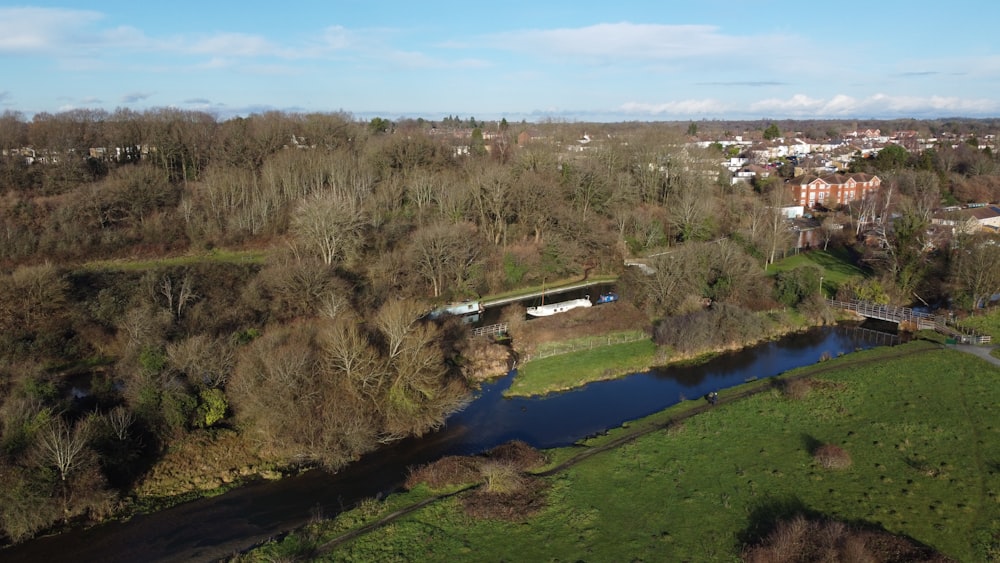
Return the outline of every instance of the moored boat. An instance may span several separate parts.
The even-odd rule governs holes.
[[[473,323],[478,322],[484,309],[482,305],[479,301],[465,301],[458,303],[452,303],[434,310],[430,312],[427,316],[432,319],[438,319],[447,315],[458,316],[466,323]]]
[[[601,304],[614,302],[618,300],[619,296],[614,292],[608,291],[610,292],[603,293],[598,297],[595,304]]]
[[[586,298],[574,299],[560,302],[542,305],[535,307],[527,307],[526,312],[529,316],[536,317],[542,317],[549,316],[576,308],[585,307],[591,307],[593,304],[588,297]]]

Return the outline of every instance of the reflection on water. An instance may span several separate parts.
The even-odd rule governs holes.
[[[873,336],[848,327],[835,327],[809,330],[744,350],[720,355],[703,364],[660,368],[614,380],[595,382],[575,390],[540,397],[501,399],[501,393],[511,384],[512,374],[484,387],[480,396],[464,411],[453,416],[442,433],[446,434],[458,427],[463,434],[452,442],[446,453],[475,453],[511,439],[521,439],[541,449],[569,445],[581,438],[656,412],[686,399],[699,399],[709,392],[732,387],[751,379],[771,377],[794,368],[818,362],[825,353],[830,357],[877,345]]]
[[[819,361],[823,355],[834,356],[884,343],[875,334],[844,327],[814,329],[740,351],[721,355],[706,363],[694,366],[661,368],[611,381],[596,382],[576,390],[542,397],[504,399],[502,393],[511,383],[514,373],[484,386],[469,407],[451,417],[444,428],[426,436],[403,441],[365,457],[334,476],[318,471],[276,482],[251,484],[214,498],[202,499],[152,514],[138,516],[127,522],[110,524],[36,540],[0,552],[0,559],[11,561],[181,561],[220,559],[276,534],[304,524],[315,512],[332,515],[364,498],[385,494],[400,486],[409,466],[428,462],[445,455],[477,453],[516,438],[540,448],[562,446],[660,410],[685,399],[698,399],[710,391],[725,389],[754,378],[764,378]]]

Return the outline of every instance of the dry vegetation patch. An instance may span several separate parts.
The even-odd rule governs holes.
[[[422,483],[433,489],[440,489],[477,482],[480,475],[478,468],[479,462],[475,457],[461,456],[446,456],[434,462],[411,469],[404,485],[407,489],[411,489]]]
[[[842,391],[846,386],[841,382],[834,382],[821,380],[805,377],[784,379],[779,382],[781,390],[784,395],[790,399],[801,400],[806,398],[811,394],[815,392],[835,392]]]
[[[837,445],[829,444],[825,444],[820,446],[814,451],[813,456],[814,460],[821,466],[826,469],[845,469],[850,467],[852,463],[851,455],[845,450]]]
[[[545,491],[548,485],[545,480],[522,473],[511,472],[509,465],[506,469],[499,468],[504,464],[491,464],[490,471],[494,480],[499,482],[492,487],[481,487],[464,496],[462,500],[466,514],[476,519],[497,519],[509,521],[522,521],[540,512],[546,505]]]
[[[857,529],[840,522],[828,520],[812,520],[800,515],[788,520],[782,521],[760,544],[746,547],[742,555],[743,562],[750,563],[845,562],[868,563],[905,563],[913,562],[932,563],[947,563],[953,561],[930,548],[916,543],[909,539],[882,531]]]
[[[244,477],[261,473],[260,468],[267,464],[256,449],[249,444],[245,438],[231,431],[221,430],[216,432],[191,434],[176,441],[137,486],[136,491],[138,495],[159,497],[183,494],[194,491],[215,489]]]
[[[483,338],[470,338],[462,354],[465,362],[462,366],[463,373],[466,378],[473,381],[479,381],[505,375],[510,369],[512,357],[512,351],[508,346]]]
[[[650,330],[650,324],[647,316],[629,302],[623,300],[613,303],[587,308],[576,309],[557,315],[532,320],[526,323],[514,337],[514,345],[519,353],[531,352],[533,347],[541,344],[594,336],[601,336],[618,331],[631,330]]]
[[[545,494],[546,484],[544,480],[531,475],[527,471],[541,466],[547,461],[543,454],[522,441],[512,441],[494,448],[479,456],[449,456],[412,470],[404,485],[409,489],[423,482],[433,489],[477,483],[481,485],[463,497],[462,502],[467,514],[476,518],[494,518],[508,520],[520,520],[535,514],[545,506]]]
[[[488,483],[491,477],[501,478],[499,466],[509,467],[518,474],[539,467],[547,461],[544,454],[523,441],[515,440],[497,446],[479,456],[447,456],[433,462],[411,469],[404,486],[410,490],[422,482],[432,489],[441,489],[447,487],[477,483],[485,481]]]
[[[525,471],[535,469],[542,466],[547,460],[543,453],[524,442],[519,440],[514,440],[495,447],[486,453],[486,457],[491,460],[509,463],[521,471]]]
[[[781,385],[781,389],[785,396],[793,399],[800,400],[805,398],[811,393],[813,381],[806,378],[793,378],[795,379],[784,380]]]

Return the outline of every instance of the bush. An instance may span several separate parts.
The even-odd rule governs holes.
[[[779,302],[787,306],[796,306],[811,295],[819,295],[822,270],[817,266],[809,265],[778,273],[775,277],[774,290],[774,298]]]
[[[841,522],[829,520],[811,520],[799,515],[790,519],[779,522],[774,530],[758,545],[744,547],[742,561],[749,563],[841,562],[872,563],[884,561],[918,561],[926,563],[943,563],[952,561],[927,547],[918,545],[904,537],[896,536],[882,530],[857,529]]]
[[[538,468],[546,462],[545,455],[525,442],[518,440],[514,440],[495,447],[488,451],[486,455],[489,459],[510,464],[521,471],[525,471]]]
[[[813,455],[815,461],[824,468],[829,469],[845,469],[851,466],[852,460],[848,452],[838,446],[831,444],[824,444],[816,449]]]
[[[210,388],[201,390],[199,397],[199,402],[195,414],[194,426],[200,428],[206,428],[212,426],[224,418],[228,409],[228,404],[225,395],[222,390],[215,388]]]
[[[683,355],[691,355],[735,345],[741,346],[759,339],[768,332],[767,324],[762,317],[738,306],[716,303],[711,308],[684,315],[672,317],[658,324],[654,332],[654,340],[658,345],[668,346]]]
[[[484,491],[493,494],[509,495],[518,493],[523,487],[524,483],[524,479],[521,472],[512,463],[501,461],[490,461],[480,465],[480,470],[484,483]]]
[[[480,478],[480,473],[478,467],[478,462],[477,458],[458,456],[446,456],[434,462],[410,470],[404,485],[407,489],[411,489],[424,482],[430,489],[441,489],[452,486],[471,484],[477,482]]]
[[[411,489],[422,482],[432,489],[440,489],[451,486],[472,484],[485,480],[487,489],[494,488],[493,492],[510,488],[511,483],[505,482],[505,468],[509,468],[514,474],[539,467],[547,460],[542,453],[522,441],[515,440],[495,447],[480,456],[447,456],[436,461],[411,470],[405,483],[406,489]]]
[[[479,467],[485,482],[482,486],[463,496],[462,501],[466,514],[474,518],[483,519],[497,519],[509,521],[522,521],[540,512],[546,504],[546,480],[518,471],[512,463],[499,461],[486,461]]]

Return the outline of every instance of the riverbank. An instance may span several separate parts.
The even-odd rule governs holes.
[[[321,557],[326,560],[377,560],[388,554],[407,560],[449,561],[478,560],[485,552],[495,559],[542,560],[734,560],[745,544],[760,538],[779,520],[794,513],[822,515],[908,536],[961,561],[986,561],[1000,550],[1000,503],[995,502],[1000,480],[990,453],[1000,451],[1000,428],[996,424],[996,405],[1000,403],[999,370],[973,357],[923,341],[853,354],[794,371],[778,379],[758,381],[721,393],[720,404],[713,408],[702,401],[690,401],[570,447],[547,452],[550,464],[535,476],[545,483],[544,506],[535,516],[507,520],[469,518],[462,493],[422,506],[367,534],[337,545],[330,540],[404,506],[407,494],[426,503],[430,491],[421,487],[383,503],[368,503],[362,511],[312,526],[293,540],[270,545],[242,559],[257,561],[306,552],[326,543],[333,550]],[[814,455],[825,444],[837,445],[852,461],[848,469],[825,469]]]
[[[526,397],[570,390],[593,382],[611,379],[657,367],[704,362],[720,354],[752,346],[837,320],[854,319],[828,311],[809,317],[794,310],[778,310],[755,313],[765,329],[750,340],[702,348],[695,353],[681,354],[669,348],[655,345],[648,334],[645,341],[635,338],[635,326],[647,321],[636,309],[625,301],[602,307],[569,312],[555,318],[546,319],[547,325],[533,320],[518,338],[531,341],[526,345],[519,345],[516,338],[514,345],[530,352],[522,352],[523,361],[519,362],[517,376],[505,395]],[[653,329],[645,327],[647,333]]]

